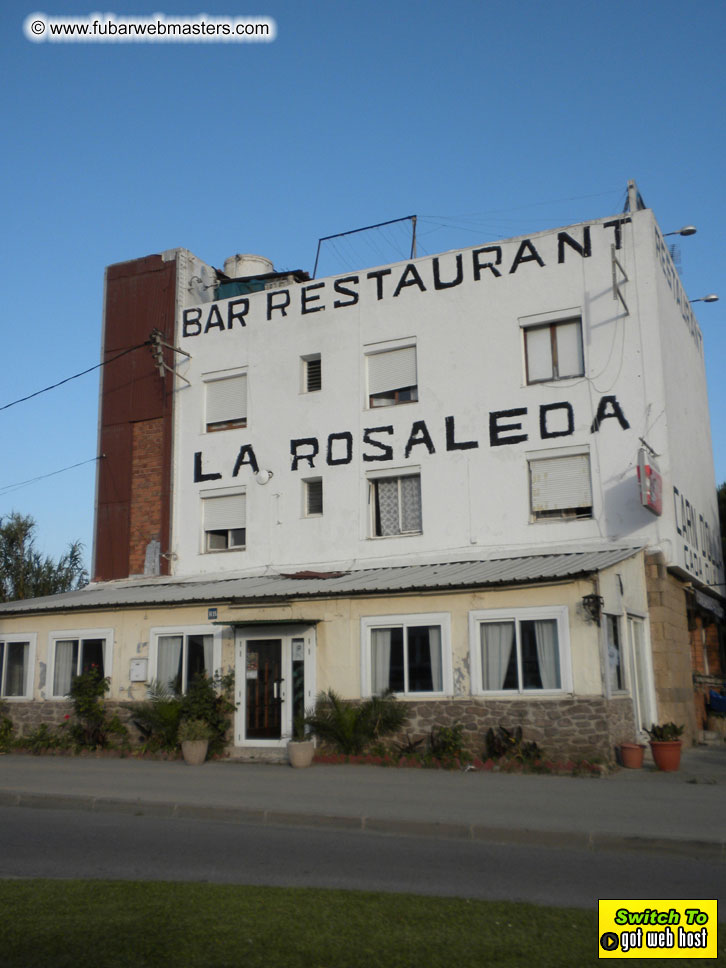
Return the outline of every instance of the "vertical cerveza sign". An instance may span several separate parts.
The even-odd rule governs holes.
[[[640,448],[638,455],[637,471],[640,489],[640,500],[642,505],[656,515],[661,516],[663,507],[662,502],[663,491],[662,486],[662,478],[654,459],[644,448]]]

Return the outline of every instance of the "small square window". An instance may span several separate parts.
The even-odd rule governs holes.
[[[207,552],[215,552],[231,550],[244,550],[246,546],[246,494],[242,492],[233,494],[202,496],[205,541],[203,549]]]
[[[169,687],[176,693],[185,693],[189,685],[196,676],[205,675],[211,678],[213,674],[213,634],[174,634],[172,635],[159,635],[156,641],[156,679],[165,686]]]
[[[584,375],[584,365],[581,318],[575,317],[524,329],[526,380],[528,384],[566,379]]]
[[[387,478],[378,478],[370,480],[370,487],[372,510],[372,532],[374,536],[390,536],[422,533],[422,519],[420,474]]]
[[[531,459],[529,463],[531,512],[534,520],[557,519],[579,519],[592,517],[592,495],[589,454],[573,454],[565,456]]]
[[[304,481],[304,500],[305,516],[310,517],[315,516],[319,516],[323,514],[323,483],[321,478],[317,478]]]
[[[247,426],[247,374],[237,374],[233,376],[210,380],[205,383],[206,393],[206,413],[205,424],[207,432],[211,432],[243,427]]]
[[[414,402],[418,401],[418,386],[416,346],[410,346],[367,354],[368,401],[371,408]]]
[[[321,357],[318,355],[302,358],[303,366],[303,384],[304,392],[309,393],[321,390],[322,382]]]

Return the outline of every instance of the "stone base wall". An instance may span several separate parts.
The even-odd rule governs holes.
[[[536,741],[546,756],[559,759],[597,757],[611,762],[614,758],[616,745],[635,739],[635,726],[632,700],[628,698],[607,700],[603,697],[517,700],[492,700],[471,698],[452,700],[407,702],[411,715],[405,733],[414,738],[426,736],[434,725],[449,727],[462,722],[466,747],[474,756],[482,756],[485,748],[485,734],[490,727],[502,726],[511,729],[521,725],[524,739]]]
[[[0,715],[7,715],[14,724],[16,737],[28,736],[41,725],[45,725],[52,729],[57,727],[66,721],[66,717],[73,718],[73,708],[71,702],[57,701],[50,702],[36,701],[26,701],[22,702],[5,702],[0,705]],[[129,741],[133,744],[139,742],[140,738],[138,732],[131,722],[131,711],[127,702],[106,701],[105,707],[109,716],[118,715],[119,719],[129,730]]]

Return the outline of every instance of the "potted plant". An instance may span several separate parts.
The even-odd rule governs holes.
[[[620,757],[622,766],[626,768],[637,769],[642,768],[644,757],[645,744],[625,742],[620,744]]]
[[[288,759],[291,766],[297,768],[309,767],[312,762],[315,748],[312,736],[306,735],[306,726],[305,715],[302,711],[294,717],[292,738],[288,743]]]
[[[653,724],[650,730],[646,730],[650,738],[650,744],[654,761],[658,769],[664,771],[674,771],[679,770],[682,742],[680,738],[685,729],[684,725],[678,725],[672,722],[661,725]]]
[[[180,743],[184,760],[189,765],[200,765],[205,761],[212,732],[208,724],[203,719],[186,719],[181,721],[178,731],[178,739]]]

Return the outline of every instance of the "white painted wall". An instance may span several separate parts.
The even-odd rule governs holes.
[[[674,483],[705,516],[714,514],[715,496],[702,355],[677,311],[657,257],[652,213],[644,211],[500,242],[488,252],[469,249],[438,256],[440,280],[453,281],[461,259],[462,283],[436,291],[433,256],[372,270],[322,280],[249,295],[245,327],[235,319],[227,329],[230,300],[206,304],[197,287],[181,284],[176,343],[193,356],[177,368],[192,386],[179,382],[175,402],[173,565],[176,575],[248,570],[365,566],[400,561],[485,557],[620,544],[648,544],[663,547],[671,564],[682,564],[672,498]],[[531,522],[527,459],[564,448],[580,448],[590,453],[594,514],[592,520]],[[526,386],[521,325],[556,314],[583,314],[585,377]],[[424,533],[406,537],[370,538],[367,474],[420,468]],[[365,352],[411,341],[417,348],[419,402],[368,409]],[[247,550],[203,554],[200,492],[242,486],[247,492]],[[204,375],[243,368],[248,374],[248,428],[204,433]],[[658,452],[666,486],[664,515],[659,519],[640,506],[635,464],[641,436]],[[540,436],[540,406],[568,402],[574,410],[573,434],[544,440]],[[524,408],[527,413],[500,421],[522,425],[501,436],[527,435],[523,441],[496,446],[490,444],[490,413]],[[324,479],[324,515],[311,519],[303,515],[303,481],[311,476]],[[325,461],[329,434],[352,433],[352,462],[332,466]],[[322,391],[302,393],[301,357],[319,353],[322,360]],[[362,440],[367,428],[393,426],[393,435],[377,435],[395,448],[392,461],[365,461],[381,452]],[[291,470],[291,439],[316,437],[320,448],[312,468],[304,461]],[[232,476],[241,446],[252,445],[260,469],[273,471],[271,482],[260,486],[248,465]],[[628,278],[621,288],[631,314],[613,297],[611,246],[620,235],[621,246],[616,254]],[[630,427],[612,417],[590,432],[602,398],[614,397]],[[436,451],[417,445],[406,458],[405,449],[414,421],[424,421]],[[456,441],[477,441],[478,448],[446,451],[445,417],[455,417]],[[203,472],[221,474],[217,481],[194,482],[194,453],[202,453]],[[592,255],[584,257],[557,235],[563,231],[582,247],[589,230]],[[183,322],[183,310],[194,307],[204,333]],[[495,264],[475,278],[474,262]],[[335,305],[353,300],[342,288],[358,293],[355,305]],[[267,307],[285,302],[285,313]],[[338,439],[333,459],[345,449]]]

